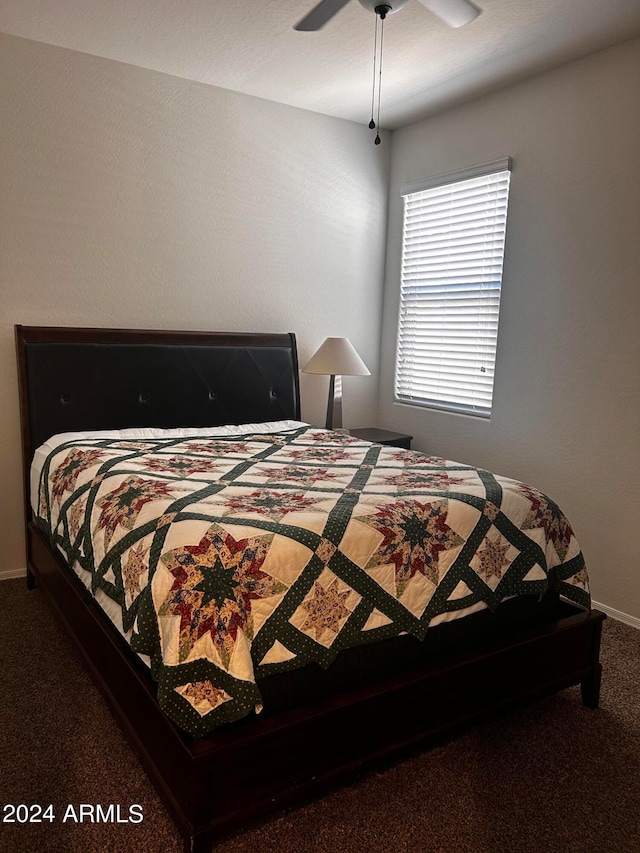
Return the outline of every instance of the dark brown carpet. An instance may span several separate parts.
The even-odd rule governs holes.
[[[610,619],[604,625],[603,654],[604,675],[601,708],[594,712],[582,707],[576,688],[495,720],[482,723],[458,737],[297,810],[286,813],[218,844],[214,851],[274,853],[535,853],[638,853],[640,849],[640,632]],[[0,824],[0,850],[21,853],[56,851],[63,853],[181,853],[181,843],[171,821],[88,676],[49,611],[39,591],[27,592],[23,580],[0,582],[0,803],[7,818],[6,804],[54,804],[54,823]],[[68,805],[82,804],[121,805],[121,816],[127,816],[130,804],[142,805],[143,823],[81,824],[62,820]]]

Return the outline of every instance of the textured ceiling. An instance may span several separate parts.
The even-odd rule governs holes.
[[[353,0],[318,33],[295,32],[292,27],[318,0],[80,0],[1,0],[0,31],[104,57],[367,124],[370,117],[373,51],[374,16]],[[466,28],[450,29],[415,0],[409,0],[404,8],[386,19],[384,41],[384,71],[382,89],[382,125],[393,129],[451,105],[569,60],[640,35],[640,0],[475,0],[484,12]]]

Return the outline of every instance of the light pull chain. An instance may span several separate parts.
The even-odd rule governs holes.
[[[368,125],[370,129],[375,129],[376,125],[374,118],[375,89],[376,81],[377,50],[378,17],[375,14],[374,44],[373,67],[372,97],[371,108],[371,119],[369,125]]]
[[[379,55],[379,72],[378,95],[377,122],[378,130],[373,144],[379,145],[381,141],[379,133],[380,121],[380,106],[381,94],[382,72],[383,43],[384,31],[384,18],[381,14],[380,52]]]
[[[374,36],[374,52],[371,117],[368,127],[373,130],[379,128],[380,120],[380,106],[381,94],[384,22],[387,13],[391,8],[385,4],[381,4],[375,7],[375,15],[376,13]],[[376,66],[378,69],[377,79],[378,85],[377,118],[377,123],[374,119],[376,91]],[[377,132],[374,141],[377,146],[381,143],[379,132]],[[378,49],[378,17],[380,20],[380,30],[379,51]]]

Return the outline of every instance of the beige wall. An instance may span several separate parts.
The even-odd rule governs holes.
[[[371,424],[375,412],[388,175],[388,144],[373,147],[368,129],[355,124],[27,40],[0,35],[0,479],[0,574],[24,569],[19,433],[13,323],[255,331],[295,331],[302,364],[327,335],[348,335],[374,375],[370,378],[345,378],[345,424],[353,426]],[[328,380],[323,377],[302,376],[303,418],[323,423]]]
[[[389,237],[384,304],[379,413],[380,424],[414,434],[416,448],[477,465],[530,482],[550,494],[567,513],[588,560],[595,600],[640,620],[640,334],[640,39],[596,54],[392,134]],[[510,154],[514,160],[508,221],[493,412],[490,422],[393,403],[393,369],[398,300],[402,207],[398,188],[404,182],[489,161]]]
[[[635,40],[568,65],[393,134],[378,424],[414,433],[416,447],[526,480],[549,492],[567,512],[588,558],[595,600],[640,619],[639,546],[640,491],[635,487],[640,416],[640,99],[640,41]],[[0,524],[0,574],[23,568],[17,395],[12,324],[16,323],[296,331],[303,362],[326,335],[348,334],[375,376],[346,380],[345,420],[352,426],[375,422],[389,145],[373,147],[367,130],[356,125],[35,42],[0,35]],[[493,418],[488,422],[393,404],[392,373],[396,326],[402,182],[506,156],[514,157]],[[303,417],[316,422],[323,420],[326,379],[302,376]]]

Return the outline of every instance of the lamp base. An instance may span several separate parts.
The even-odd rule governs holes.
[[[327,409],[326,428],[331,430],[342,428],[342,380],[341,375],[330,375],[330,380],[328,402]]]

